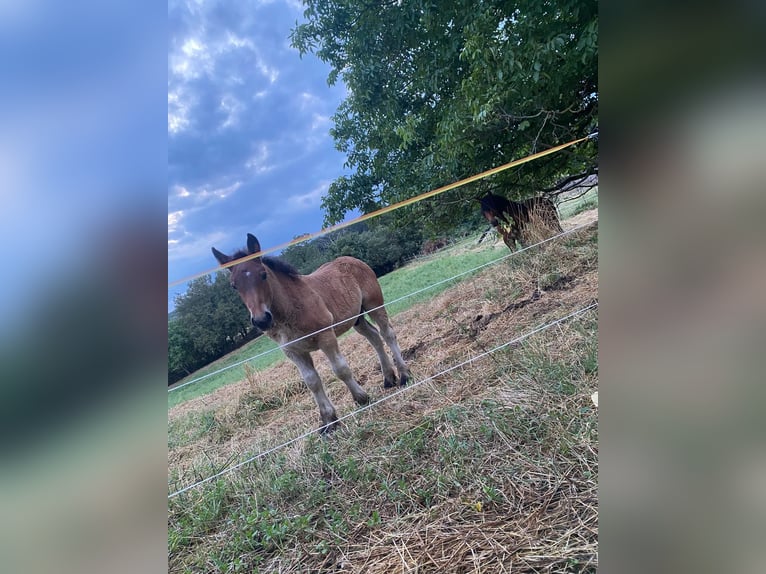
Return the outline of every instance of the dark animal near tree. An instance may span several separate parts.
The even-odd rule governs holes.
[[[551,200],[545,197],[530,198],[520,202],[509,201],[507,198],[488,192],[480,201],[482,214],[492,226],[496,228],[511,251],[515,251],[517,240],[522,246],[526,245],[525,234],[533,219],[551,231],[562,232],[555,205]]]
[[[397,376],[383,345],[384,339],[393,355],[399,376],[398,383],[403,386],[408,382],[409,374],[385,309],[381,288],[372,269],[362,261],[351,257],[340,257],[323,265],[309,275],[303,275],[281,259],[261,256],[230,266],[230,281],[249,310],[252,324],[281,345],[287,344],[283,349],[286,355],[298,368],[303,379],[315,398],[323,424],[322,431],[332,430],[337,424],[336,410],[326,394],[310,353],[319,349],[328,357],[334,373],[345,383],[358,405],[369,403],[369,396],[354,378],[346,360],[339,350],[337,338],[352,327],[366,338],[377,353],[384,376],[384,387],[389,388],[397,385]],[[259,241],[251,234],[247,234],[247,248],[228,256],[212,247],[213,254],[221,265],[260,252]],[[380,331],[371,324],[362,313],[369,315],[379,327]]]

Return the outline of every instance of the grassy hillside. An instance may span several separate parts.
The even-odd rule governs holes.
[[[356,332],[346,337],[340,344],[356,376],[375,400],[388,399],[343,422],[340,429],[325,439],[313,435],[259,458],[234,471],[170,499],[168,520],[169,572],[587,572],[598,568],[597,537],[598,414],[591,397],[598,384],[597,311],[592,310],[441,375],[433,376],[598,300],[597,225],[489,267],[456,284],[446,285],[397,310],[393,323],[415,381],[401,393],[384,389],[374,353]],[[169,408],[169,490],[174,491],[318,427],[317,407],[291,364],[279,362],[260,369],[244,368],[237,381]],[[416,282],[451,265],[449,273],[508,252],[463,243],[441,256],[429,257],[382,279],[388,301],[418,288]],[[358,410],[343,384],[333,378],[325,358],[315,358],[328,394],[341,416]]]

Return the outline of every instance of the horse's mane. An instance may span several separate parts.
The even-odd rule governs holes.
[[[276,273],[282,274],[292,278],[302,275],[297,269],[289,263],[281,259],[272,257],[264,256],[262,258],[263,264]]]
[[[510,207],[510,203],[508,199],[502,196],[491,193],[487,193],[485,196],[479,199],[481,205],[481,209],[485,211],[489,211],[493,210],[499,213],[504,213],[508,211]]]
[[[301,275],[297,269],[289,263],[281,259],[267,256],[263,256],[257,259],[259,259],[271,270],[276,273],[293,278]],[[232,257],[236,259],[245,257],[250,254],[245,250],[238,250]]]

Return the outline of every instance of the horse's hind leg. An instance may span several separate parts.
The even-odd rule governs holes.
[[[334,429],[337,424],[337,417],[334,406],[325,393],[321,380],[314,366],[312,358],[308,352],[297,352],[285,350],[285,354],[298,368],[301,376],[309,389],[312,393],[320,411],[320,414],[323,425],[328,425],[321,432],[328,432]]]
[[[391,350],[400,378],[398,383],[402,386],[406,385],[409,378],[409,370],[402,356],[397,340],[396,335],[391,325],[385,308],[381,307],[368,313],[379,327],[381,335]]]
[[[516,234],[511,230],[514,228],[510,228],[503,226],[499,226],[498,230],[504,242],[511,252],[516,251],[516,242],[517,238]]]
[[[386,352],[380,335],[377,329],[365,319],[362,315],[354,326],[354,329],[366,338],[377,353],[384,377],[384,387],[389,388],[396,386],[396,374]]]

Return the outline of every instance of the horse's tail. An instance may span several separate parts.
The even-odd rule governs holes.
[[[558,232],[562,232],[563,230],[560,223],[556,206],[552,199],[546,196],[539,197],[538,209],[540,210],[541,216],[546,223]]]

